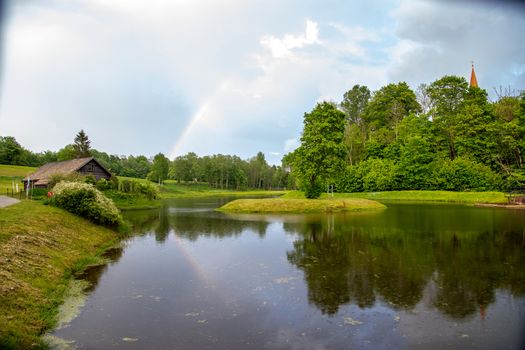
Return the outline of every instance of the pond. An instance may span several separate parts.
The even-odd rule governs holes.
[[[450,348],[455,349],[522,349],[525,340],[525,211],[444,204],[418,204],[388,203],[386,210],[352,213],[293,215],[231,215],[213,211],[228,199],[187,199],[166,202],[161,209],[127,212],[126,217],[133,225],[134,234],[109,254],[113,262],[91,270],[83,276],[92,283],[86,303],[79,315],[68,326],[54,331],[54,336],[73,341],[78,349],[347,349],[417,348],[432,349]]]

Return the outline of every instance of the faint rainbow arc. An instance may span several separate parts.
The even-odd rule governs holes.
[[[201,120],[205,118],[209,110],[210,106],[217,96],[218,94],[222,92],[227,88],[229,83],[228,79],[224,79],[219,85],[215,92],[211,94],[208,98],[200,107],[195,114],[191,117],[190,121],[185,128],[181,135],[176,142],[172,149],[171,155],[171,159],[175,158],[178,154],[181,147],[193,130],[196,124]]]

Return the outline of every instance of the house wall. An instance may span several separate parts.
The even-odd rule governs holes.
[[[98,165],[98,163],[93,160],[92,160],[77,171],[83,175],[91,175],[95,177],[97,181],[101,179],[102,178],[109,180],[111,176],[112,175]]]

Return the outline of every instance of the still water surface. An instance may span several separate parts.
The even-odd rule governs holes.
[[[462,349],[522,349],[525,343],[525,211],[449,205],[387,203],[387,210],[357,213],[294,215],[230,215],[212,211],[227,199],[170,200],[162,209],[126,212],[127,219],[133,223],[134,235],[123,243],[122,248],[111,251],[112,262],[85,275],[92,285],[86,304],[79,316],[66,327],[55,331],[54,335],[74,342],[79,349],[377,349],[387,348]]]

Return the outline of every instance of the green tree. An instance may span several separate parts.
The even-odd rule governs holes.
[[[160,184],[162,184],[164,180],[168,178],[169,164],[169,160],[163,153],[159,153],[154,156],[153,163],[151,167],[151,170],[147,177],[151,181],[157,182]]]
[[[294,162],[294,170],[300,183],[301,187],[305,192],[307,198],[317,198],[322,192],[326,185],[333,184],[337,176],[345,167],[346,148],[343,141],[345,126],[345,114],[337,109],[333,104],[325,102],[319,104],[309,113],[305,113],[304,118],[304,127],[300,147],[296,150],[293,158]]]
[[[457,156],[456,143],[456,133],[457,129],[455,126],[459,124],[458,117],[462,110],[465,98],[468,92],[468,83],[463,77],[451,76],[444,76],[429,85],[427,91],[431,101],[430,115],[432,118],[436,135],[438,136],[437,140],[438,150],[447,152],[449,157],[453,159]]]
[[[359,124],[362,119],[363,114],[367,106],[370,99],[371,93],[367,86],[354,85],[352,89],[346,92],[343,97],[343,100],[340,104],[341,109],[343,110],[349,123]]]
[[[22,157],[24,150],[21,145],[17,142],[15,138],[10,136],[0,137],[0,164],[4,164],[21,165]]]
[[[75,149],[73,145],[69,144],[64,147],[57,152],[57,160],[60,161],[64,161],[68,160],[75,159],[77,154]]]
[[[80,130],[76,136],[75,137],[73,146],[75,153],[75,158],[79,158],[90,157],[91,155],[90,151],[91,149],[90,145],[91,143],[84,131],[85,130]]]
[[[389,84],[383,87],[374,93],[372,98],[365,109],[366,119],[374,131],[382,127],[386,127],[394,132],[397,138],[397,128],[402,119],[410,113],[417,113],[421,111],[421,107],[418,102],[415,94],[405,82],[401,82],[397,84]]]
[[[352,89],[346,92],[343,97],[343,101],[340,103],[340,107],[346,115],[347,120],[347,124],[345,132],[345,143],[348,148],[348,161],[350,165],[360,161],[363,157],[367,133],[366,132],[367,124],[363,117],[371,95],[370,90],[365,86],[355,85]]]

